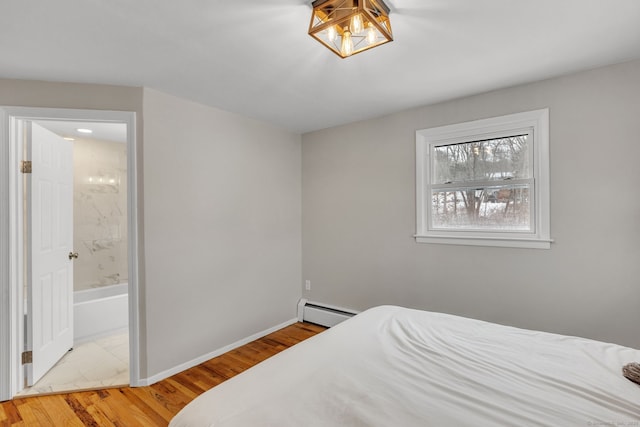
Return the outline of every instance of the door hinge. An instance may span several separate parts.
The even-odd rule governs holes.
[[[21,161],[20,164],[20,169],[21,173],[26,173],[24,174],[31,173],[32,173],[32,162],[30,161]]]
[[[33,356],[32,351],[24,351],[22,354],[22,364],[28,364],[32,363],[33,359]]]

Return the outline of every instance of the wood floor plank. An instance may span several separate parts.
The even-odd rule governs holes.
[[[178,385],[182,387],[185,394],[188,390],[191,394],[192,398],[194,398],[201,394],[209,388],[201,387],[188,379],[190,378],[188,377],[178,375],[174,375],[166,380],[171,382],[177,386]]]
[[[81,421],[83,425],[87,426],[96,427],[100,425],[94,416],[90,412],[91,406],[86,403],[81,403],[75,395],[75,393],[65,395],[65,401],[68,405],[74,412],[77,418]],[[102,425],[106,425],[103,421]],[[100,415],[98,419],[102,418]],[[85,393],[86,396],[89,393]]]
[[[193,391],[195,393],[200,394],[209,389],[221,383],[225,378],[222,377],[214,371],[203,366],[199,365],[182,374],[175,375],[169,379],[171,379],[179,383]]]
[[[211,372],[212,378],[220,379],[220,382],[230,378],[236,374],[222,359],[214,360],[210,361],[200,366],[203,370],[207,370]]]
[[[168,381],[162,381],[150,386],[158,392],[157,397],[171,413],[176,413],[189,402],[193,400],[184,394],[177,388]]]
[[[143,411],[153,425],[162,425],[166,423],[170,420],[170,417],[164,417],[153,409],[148,403],[139,398],[136,394],[132,392],[130,388],[124,388],[119,391],[128,399],[128,400],[142,411]]]
[[[109,392],[109,397],[100,403],[99,409],[105,412],[110,420],[116,426],[130,427],[154,425],[153,420],[145,413],[144,408],[137,406],[117,389],[111,389]],[[123,412],[122,408],[128,408]],[[169,420],[163,421],[163,423]]]
[[[16,406],[13,401],[11,401],[1,405],[3,406],[0,409],[0,414],[4,414],[0,418],[1,425],[13,425],[18,423],[22,421],[22,418],[19,413]]]
[[[42,406],[41,399],[32,399],[28,402],[23,402],[17,405],[19,411],[22,419],[26,425],[41,426],[54,426],[55,414],[49,414],[47,410]]]
[[[46,409],[48,413],[55,415],[55,425],[81,427],[84,425],[76,415],[76,414],[66,402],[63,395],[48,395],[37,399],[42,403],[42,406]]]
[[[127,388],[127,390],[144,402],[156,413],[165,420],[169,420],[173,417],[174,413],[165,406],[162,402],[157,399],[157,392],[149,387],[141,387],[137,388]]]
[[[150,386],[133,388],[125,387],[42,396],[28,397],[0,403],[0,427],[69,426],[109,427],[166,426],[174,415],[193,399],[204,392],[287,348],[323,331],[324,327],[306,323],[296,323],[203,363]]]
[[[178,381],[173,378],[167,378],[165,382],[176,388],[180,393],[181,395],[186,396],[185,402],[189,402],[203,392],[195,392],[189,387],[185,386]]]

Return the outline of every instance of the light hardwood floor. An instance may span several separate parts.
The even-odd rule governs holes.
[[[134,388],[115,388],[17,399],[0,404],[0,426],[153,426],[166,426],[172,417],[189,402],[205,391],[279,352],[325,330],[323,327],[307,323],[296,323],[157,383],[151,386]]]

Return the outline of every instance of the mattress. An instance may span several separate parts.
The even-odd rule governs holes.
[[[373,308],[280,353],[199,396],[173,418],[170,427],[325,426],[575,426],[617,425],[640,426],[640,386],[622,377],[622,365],[640,360],[640,350],[586,339],[521,329],[455,316],[390,306]]]

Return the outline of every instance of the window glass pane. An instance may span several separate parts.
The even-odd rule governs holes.
[[[531,231],[529,185],[519,186],[510,186],[490,187],[478,189],[463,189],[444,191],[433,191],[432,196],[432,220],[431,224],[434,229],[476,229],[486,231]]]
[[[475,181],[487,181],[511,179],[525,179],[530,178],[528,139],[528,134],[463,143],[438,146],[434,147],[434,183],[438,184]]]

